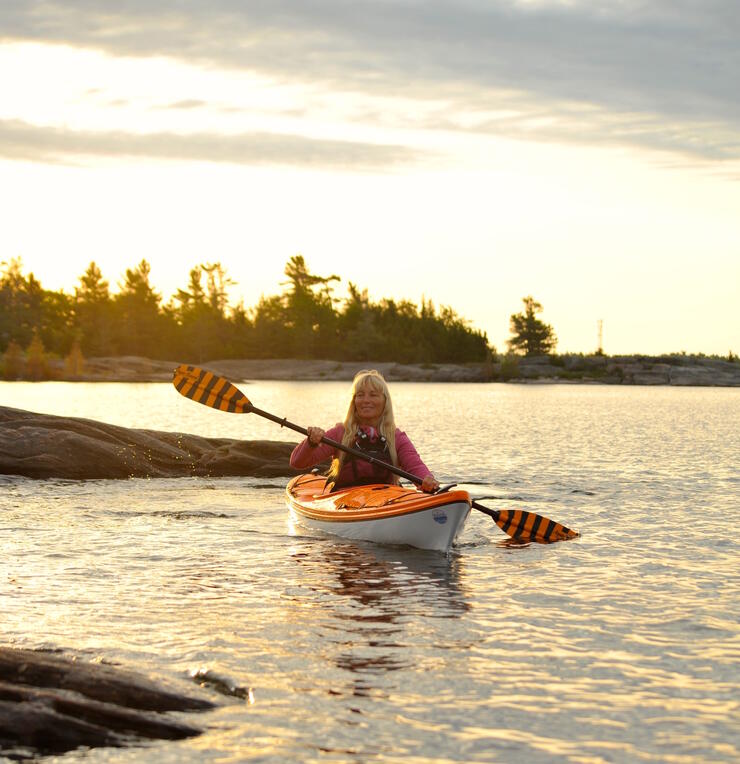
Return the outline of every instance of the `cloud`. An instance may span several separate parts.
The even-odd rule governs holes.
[[[509,120],[506,128],[526,134],[531,112],[547,112],[554,127],[528,134],[550,141],[577,134],[582,142],[611,140],[680,151],[707,159],[740,158],[740,45],[740,20],[736,0],[586,0],[528,2],[511,0],[286,0],[210,0],[183,0],[175,6],[150,0],[124,0],[110,5],[91,0],[49,0],[43,3],[5,2],[0,10],[2,39],[62,43],[99,49],[115,55],[173,57],[185,61],[254,72],[277,80],[319,83],[331,89],[422,100],[445,99],[450,103],[446,123],[455,128],[454,109],[470,112],[506,108],[526,101],[522,121]],[[505,126],[489,124],[491,131]]]
[[[170,110],[192,110],[207,107],[208,103],[200,99],[184,99],[179,101],[166,104],[161,106],[160,108]]]
[[[230,135],[219,135],[208,133],[180,133],[162,132],[141,134],[119,131],[93,131],[33,125],[19,120],[0,120],[0,157],[5,159],[70,163],[93,157],[137,157],[162,160],[184,160],[251,165],[281,165],[367,171],[385,170],[394,166],[418,161],[424,154],[400,146],[316,139],[295,135],[259,132]]]

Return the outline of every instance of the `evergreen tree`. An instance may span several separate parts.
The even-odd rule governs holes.
[[[69,375],[79,376],[84,356],[133,355],[172,360],[179,358],[203,362],[219,358],[250,357],[273,358],[301,357],[364,361],[435,362],[489,361],[491,352],[485,334],[474,330],[450,308],[436,309],[432,301],[422,298],[420,307],[408,300],[383,299],[374,303],[356,284],[349,283],[349,296],[342,304],[332,295],[337,275],[320,276],[311,272],[300,254],[288,260],[281,294],[261,297],[256,308],[229,307],[227,289],[233,283],[220,263],[205,263],[191,269],[187,289],[180,289],[165,307],[150,282],[151,267],[145,259],[126,272],[118,294],[112,296],[108,284],[95,262],[91,262],[72,295],[44,290],[32,274],[24,276],[19,258],[0,265],[0,349],[5,373],[15,377],[24,374],[23,347],[33,349],[32,374],[37,378],[45,373],[42,362],[48,355],[67,358]]]
[[[22,262],[20,258],[13,258],[8,262],[3,262],[0,267],[0,347],[6,348],[12,339],[24,347],[31,342],[35,329],[42,324],[44,291],[32,273],[24,277],[22,270]]]
[[[88,356],[104,356],[114,354],[115,350],[111,347],[113,331],[113,302],[110,295],[108,283],[103,277],[100,269],[93,260],[79,280],[80,284],[75,290],[74,305],[75,315],[81,352]]]
[[[198,265],[190,271],[188,290],[179,289],[173,300],[180,303],[179,307],[170,306],[170,310],[178,326],[179,341],[175,343],[199,363],[208,356],[228,357],[234,325],[229,322],[227,314],[227,297],[226,288],[233,283],[220,263]],[[203,287],[202,278],[206,273],[206,288]]]
[[[22,346],[29,346],[35,333],[39,334],[43,342],[50,348],[67,347],[71,341],[71,300],[63,291],[55,292],[44,290],[39,282],[32,273],[25,277],[22,271],[22,262],[20,258],[15,258],[0,265],[0,349],[6,348],[12,339]]]
[[[190,270],[187,289],[178,289],[173,301],[179,303],[179,307],[173,304],[168,308],[178,326],[178,340],[176,344],[178,348],[194,361],[201,362],[205,359],[209,341],[208,310],[205,293],[202,284],[202,269],[199,265]]]
[[[510,330],[513,336],[507,343],[512,351],[522,351],[528,356],[549,354],[554,348],[558,342],[552,326],[546,324],[537,318],[536,314],[543,310],[542,305],[534,300],[532,296],[522,297],[525,307],[524,313],[513,314],[510,319]]]
[[[339,356],[343,360],[364,361],[373,359],[382,360],[384,349],[384,339],[376,325],[377,310],[373,306],[369,298],[367,289],[360,291],[356,285],[350,282],[348,287],[349,296],[345,301],[344,308],[339,317],[339,328],[340,340],[337,348]]]
[[[3,377],[8,380],[16,380],[22,378],[24,371],[24,356],[22,348],[15,340],[11,340],[8,345],[3,355],[2,362],[2,369]]]
[[[286,319],[286,313],[283,296],[277,296],[266,297],[262,295],[253,313],[253,320],[254,356],[261,358],[282,358],[291,357],[294,351],[292,328],[288,326]]]
[[[41,317],[38,331],[45,346],[54,354],[62,354],[67,352],[70,348],[75,336],[74,323],[74,299],[61,290],[57,291],[43,290],[41,305]]]
[[[208,302],[214,314],[224,319],[226,318],[228,302],[227,288],[236,284],[227,274],[225,269],[220,262],[203,264],[201,267],[207,278],[207,292]]]
[[[161,340],[166,318],[160,311],[161,296],[154,290],[150,283],[151,266],[144,258],[135,268],[126,270],[124,283],[120,285],[121,290],[114,300],[116,313],[115,344],[119,353],[123,355],[140,355],[152,358],[162,358],[163,349]]]
[[[335,342],[336,316],[333,303],[331,282],[341,280],[337,275],[322,277],[309,272],[302,255],[294,255],[287,263],[285,271],[290,289],[284,299],[286,321],[292,332],[293,354],[299,357],[317,357],[316,353],[331,353]]]
[[[255,356],[255,337],[254,326],[250,318],[249,312],[244,306],[242,300],[232,309],[230,319],[231,329],[230,342],[227,357],[236,358],[247,358]]]
[[[26,351],[26,377],[31,380],[38,381],[48,377],[48,369],[45,349],[42,341],[37,332],[34,331],[32,339]]]

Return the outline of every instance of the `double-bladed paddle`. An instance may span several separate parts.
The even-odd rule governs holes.
[[[177,367],[173,377],[173,384],[180,394],[199,403],[222,411],[234,413],[252,413],[307,436],[307,429],[254,406],[242,392],[225,378],[203,368],[184,364]],[[517,540],[547,543],[575,538],[579,533],[536,513],[520,510],[494,510],[472,499],[472,507],[490,516],[503,531]],[[418,485],[422,482],[420,478],[397,467],[327,437],[322,437],[321,442],[376,465]]]

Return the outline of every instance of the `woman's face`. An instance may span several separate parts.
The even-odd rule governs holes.
[[[380,391],[374,389],[370,386],[357,390],[354,397],[355,408],[359,422],[365,425],[377,426],[385,408],[385,395]]]

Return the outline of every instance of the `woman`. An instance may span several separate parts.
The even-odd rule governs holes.
[[[407,435],[395,427],[392,404],[387,384],[381,374],[374,370],[359,371],[353,380],[351,397],[344,423],[325,431],[319,427],[307,427],[308,437],[298,445],[291,454],[290,465],[297,469],[306,469],[332,457],[328,480],[334,483],[334,488],[375,483],[398,483],[398,478],[388,470],[325,444],[321,444],[321,439],[325,436],[346,446],[360,450],[375,458],[398,467],[421,478],[421,490],[431,493],[439,489],[439,484],[430,471],[422,461]]]

